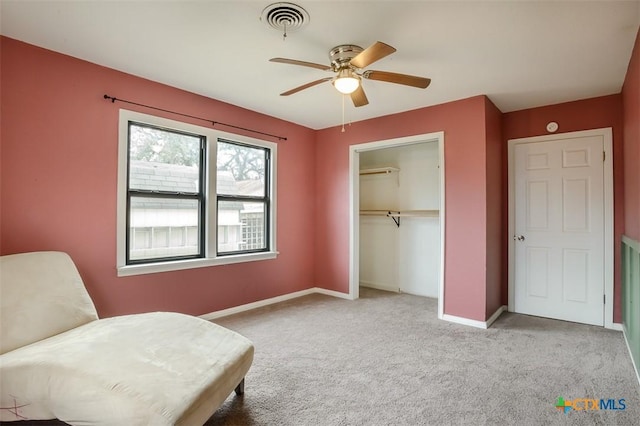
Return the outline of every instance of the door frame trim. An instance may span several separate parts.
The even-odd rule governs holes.
[[[614,199],[613,174],[613,136],[612,127],[588,130],[523,138],[508,140],[508,257],[508,311],[515,312],[515,245],[512,237],[515,229],[515,175],[514,158],[515,146],[521,144],[545,142],[555,140],[594,136],[603,136],[605,157],[603,174],[604,193],[604,292],[606,299],[604,310],[604,328],[618,329],[613,323],[614,289]]]
[[[406,146],[419,143],[432,142],[437,142],[439,152],[440,196],[440,209],[439,213],[440,231],[440,249],[441,253],[438,298],[438,319],[442,319],[444,314],[445,279],[445,162],[444,131],[435,132],[358,144],[349,146],[349,201],[350,205],[349,226],[349,270],[349,299],[359,299],[359,211],[360,207],[359,192],[359,157],[361,152],[393,147]]]

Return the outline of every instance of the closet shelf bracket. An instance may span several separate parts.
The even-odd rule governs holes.
[[[398,228],[400,227],[400,216],[396,215],[394,215],[390,212],[389,211],[387,217],[392,217],[390,218],[394,221]]]

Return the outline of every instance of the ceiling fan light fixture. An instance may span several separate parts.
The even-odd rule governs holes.
[[[333,82],[334,87],[342,94],[350,94],[357,90],[360,84],[360,78],[354,73],[349,69],[341,69],[336,77]]]

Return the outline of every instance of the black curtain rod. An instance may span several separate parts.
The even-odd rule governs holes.
[[[152,106],[147,105],[127,100],[121,99],[104,94],[104,100],[110,100],[113,104],[117,101],[143,107],[148,108],[155,110],[169,113],[203,121],[210,123],[214,126],[217,124],[220,125],[246,131],[271,137],[276,138],[279,140],[287,140],[287,138],[280,136],[267,133],[242,127],[220,122],[174,111]]]

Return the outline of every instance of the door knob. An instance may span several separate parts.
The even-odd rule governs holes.
[[[524,241],[525,239],[525,237],[521,235],[516,236],[514,235],[513,239],[516,240],[520,241]]]

